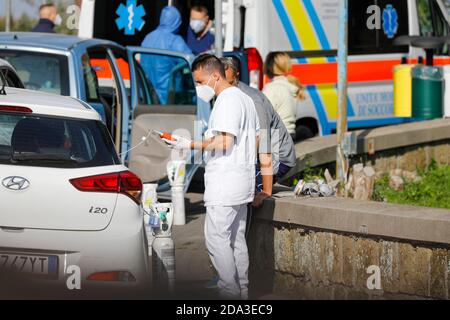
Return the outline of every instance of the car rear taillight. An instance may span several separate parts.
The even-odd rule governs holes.
[[[131,172],[124,172],[120,174],[120,193],[124,194],[128,196],[133,199],[136,203],[140,204],[141,202],[141,197],[143,189],[143,185],[141,179],[137,176]]]
[[[129,197],[139,205],[141,202],[141,197],[143,186],[140,178],[133,173],[128,171],[125,172],[101,175],[73,179],[69,181],[74,187],[80,191],[85,192],[114,193],[123,194]]]
[[[0,112],[20,113],[33,113],[33,111],[29,108],[25,107],[11,106],[0,106]]]
[[[262,90],[263,88],[263,80],[264,76],[263,71],[263,61],[261,56],[259,52],[256,48],[247,48],[246,51],[248,58],[248,65],[250,76],[250,86],[254,87],[256,89]]]

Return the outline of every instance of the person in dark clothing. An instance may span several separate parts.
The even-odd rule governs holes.
[[[207,52],[212,50],[214,46],[215,42],[215,37],[210,31],[212,25],[212,21],[210,20],[209,13],[208,9],[204,6],[194,6],[191,10],[191,14],[190,27],[188,28],[187,39],[187,43],[189,47],[192,51],[194,55],[199,55]]]
[[[39,13],[40,19],[38,23],[32,30],[32,32],[51,33],[55,33],[54,28],[62,23],[62,17],[58,14],[57,9],[55,5],[51,3],[40,6]]]

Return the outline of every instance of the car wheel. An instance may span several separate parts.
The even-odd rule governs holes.
[[[315,136],[311,129],[305,126],[301,125],[300,125],[296,127],[296,141],[303,141],[314,137]]]

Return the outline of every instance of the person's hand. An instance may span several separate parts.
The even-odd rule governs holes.
[[[271,197],[271,196],[263,192],[257,194],[252,205],[255,208],[260,208],[263,204],[265,200]]]
[[[171,136],[173,137],[174,141],[173,141],[166,139],[162,139],[165,143],[174,149],[179,150],[189,150],[191,149],[192,141],[183,137],[175,135]]]

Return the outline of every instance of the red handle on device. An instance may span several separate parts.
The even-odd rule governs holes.
[[[163,133],[161,136],[161,139],[165,139],[171,141],[176,141],[172,136],[171,134],[166,132],[167,133]]]

